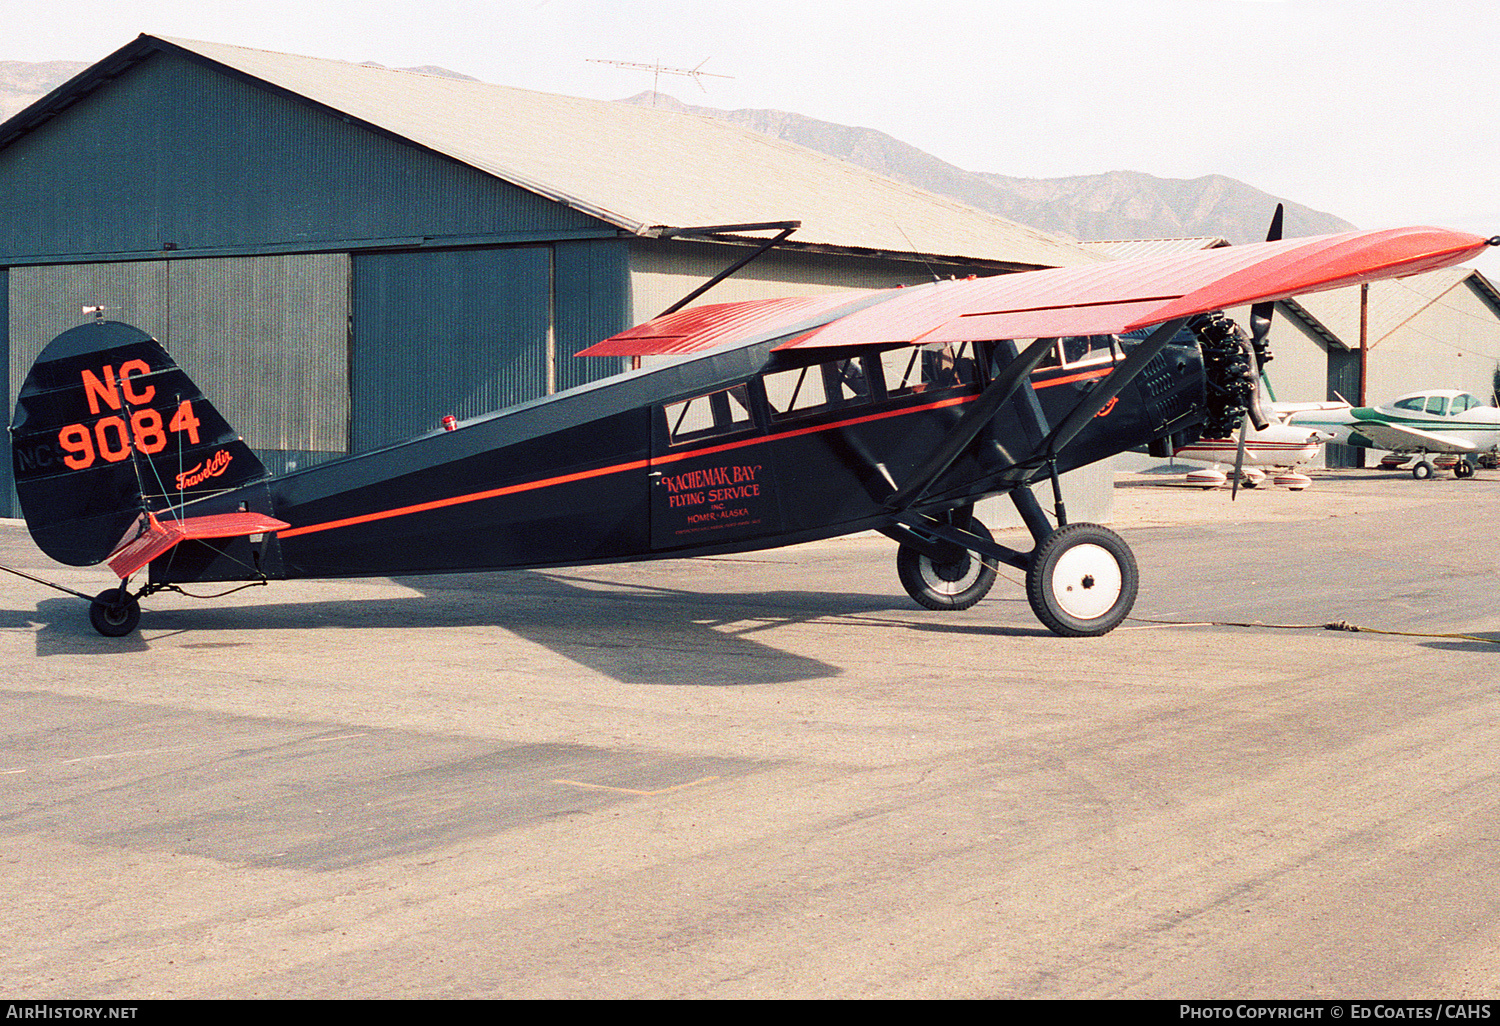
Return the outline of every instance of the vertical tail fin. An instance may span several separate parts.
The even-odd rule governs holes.
[[[19,393],[10,432],[16,489],[32,537],[43,551],[59,562],[80,566],[99,564],[133,531],[143,511],[157,512],[267,476],[263,465],[154,338],[124,323],[104,321],[75,327],[54,338],[39,355]]]

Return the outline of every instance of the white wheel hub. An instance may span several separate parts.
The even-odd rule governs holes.
[[[1106,613],[1115,603],[1122,591],[1122,573],[1116,557],[1107,549],[1096,544],[1085,543],[1071,547],[1058,558],[1052,575],[1051,588],[1057,604],[1067,615],[1080,620],[1094,619]]]

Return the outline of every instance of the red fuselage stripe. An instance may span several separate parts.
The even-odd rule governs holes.
[[[644,459],[617,465],[527,482],[519,484],[402,507],[384,511],[278,531],[278,538],[286,538],[423,512],[551,486],[645,467],[649,465]]]
[[[647,467],[778,440],[972,402],[978,395],[962,395],[919,406],[882,412],[825,424],[815,425],[657,457],[652,460],[639,460],[411,505],[378,512],[280,530],[277,536],[283,539],[439,509]],[[1106,368],[1035,383],[1037,389],[1107,375],[1112,368]]]

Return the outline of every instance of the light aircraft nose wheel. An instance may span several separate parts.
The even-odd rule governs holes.
[[[122,597],[122,588],[111,588],[99,594],[90,604],[90,619],[93,627],[98,633],[107,637],[123,637],[133,632],[138,626],[141,612],[138,600],[127,594]]]
[[[1454,464],[1454,473],[1456,478],[1465,479],[1475,476],[1475,466],[1466,458],[1461,458]]]
[[[1028,600],[1038,619],[1053,632],[1064,637],[1086,637],[1103,635],[1114,629],[1130,613],[1138,591],[1138,569],[1133,554],[1124,540],[1104,526],[1077,522],[1063,527],[1049,535],[1035,550],[1026,580]]]
[[[1412,474],[1415,479],[1420,480],[1426,480],[1433,477],[1435,469],[1433,464],[1424,459],[1419,461],[1412,467]]]
[[[959,557],[949,561],[939,562],[911,547],[903,545],[898,548],[896,561],[898,576],[907,593],[922,606],[936,610],[964,610],[979,602],[990,590],[996,578],[996,569],[992,562],[967,551],[960,550]],[[988,541],[992,535],[978,519],[971,519],[967,530]]]

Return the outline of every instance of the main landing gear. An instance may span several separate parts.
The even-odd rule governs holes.
[[[884,532],[898,541],[897,572],[905,590],[917,603],[934,610],[959,610],[971,607],[989,592],[1001,562],[1025,572],[1027,598],[1035,615],[1053,633],[1067,637],[1092,637],[1110,632],[1129,615],[1138,592],[1139,570],[1129,546],[1117,533],[1094,523],[1073,523],[1053,529],[1029,489],[1022,487],[1010,493],[1037,542],[1032,552],[1023,553],[995,543],[988,529],[972,515],[972,507],[961,507],[939,517],[909,516]]]
[[[1076,522],[1057,529],[1035,548],[1026,579],[1028,600],[1038,619],[1054,633],[1067,637],[1099,636],[1113,629],[1129,614],[1138,592],[1138,568],[1132,552],[1121,537],[1103,526]]]
[[[1412,476],[1418,480],[1428,480],[1434,477],[1439,466],[1425,451],[1418,455],[1417,461],[1411,467]],[[1459,479],[1466,479],[1474,477],[1476,470],[1476,461],[1468,454],[1462,454],[1453,459],[1451,466],[1454,476]]]
[[[994,560],[953,544],[945,554],[935,556],[903,543],[898,549],[896,564],[898,576],[907,593],[919,604],[933,610],[961,610],[969,608],[985,597],[993,585],[997,572]],[[992,543],[992,536],[984,524],[970,516],[967,530],[977,538]]]

